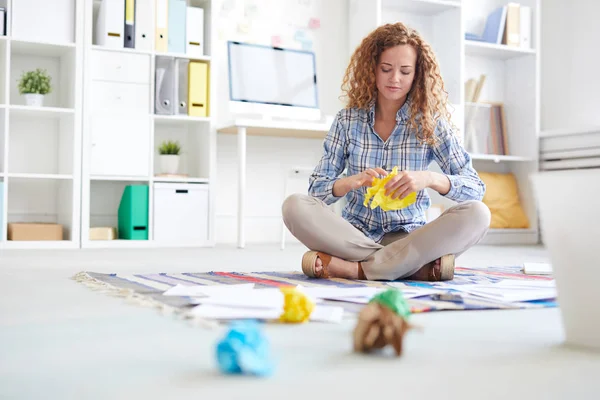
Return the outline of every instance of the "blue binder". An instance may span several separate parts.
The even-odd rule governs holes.
[[[172,53],[185,53],[186,45],[186,12],[187,6],[185,0],[169,0],[168,19],[168,51]]]

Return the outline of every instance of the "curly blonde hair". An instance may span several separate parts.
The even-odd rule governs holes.
[[[348,99],[346,108],[368,109],[377,96],[376,77],[376,69],[380,56],[386,49],[400,45],[411,45],[417,52],[416,68],[415,75],[409,95],[411,99],[409,127],[418,132],[417,136],[420,141],[431,145],[436,142],[435,133],[435,128],[439,118],[444,115],[451,124],[450,113],[447,108],[448,97],[436,58],[432,49],[422,38],[417,31],[399,23],[389,24],[378,27],[365,38],[354,52],[343,78],[342,89]]]

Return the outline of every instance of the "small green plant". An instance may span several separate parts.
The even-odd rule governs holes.
[[[181,148],[178,142],[176,142],[168,140],[169,141],[164,141],[162,142],[160,147],[159,148],[159,154],[164,155],[178,155],[180,152]]]
[[[44,95],[50,93],[52,89],[51,84],[51,78],[47,71],[43,69],[37,68],[36,70],[24,72],[19,80],[18,87],[20,94],[40,94]]]

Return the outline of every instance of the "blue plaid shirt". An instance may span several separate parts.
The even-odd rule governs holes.
[[[435,134],[439,140],[435,146],[419,143],[415,133],[408,128],[409,110],[408,100],[397,113],[397,123],[389,139],[385,142],[374,132],[374,123],[375,119],[374,106],[368,111],[359,109],[344,109],[339,112],[323,143],[324,153],[309,179],[309,194],[322,200],[328,205],[340,200],[332,192],[334,184],[346,168],[348,176],[358,174],[366,169],[380,167],[390,172],[395,165],[400,170],[418,171],[426,169],[435,160],[450,180],[451,190],[444,196],[457,202],[473,199],[482,200],[485,190],[485,186],[472,166],[471,158],[451,131],[451,126],[445,121],[440,121],[436,127]],[[431,201],[426,189],[417,193],[417,200],[415,204],[400,210],[383,212],[379,207],[373,210],[363,205],[367,187],[361,187],[346,194],[347,203],[342,212],[342,217],[376,242],[380,241],[386,233],[399,231],[410,232],[426,223],[425,211],[429,208]]]

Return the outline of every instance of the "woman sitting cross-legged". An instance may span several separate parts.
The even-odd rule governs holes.
[[[285,199],[282,209],[285,224],[293,235],[311,250],[302,257],[302,269],[309,277],[381,280],[411,279],[416,280],[453,280],[455,258],[480,241],[488,231],[491,211],[482,202],[485,186],[472,166],[470,157],[455,136],[447,108],[447,98],[437,62],[431,47],[413,30],[400,23],[380,26],[363,40],[352,56],[344,80],[349,104],[337,114],[323,145],[323,155],[310,178],[309,195],[294,194]],[[386,176],[396,166],[400,172],[387,183],[386,194],[398,200],[416,191],[416,202],[404,208],[388,211],[363,205],[365,196],[374,179]],[[431,202],[426,190],[427,187],[458,203],[426,225],[425,213]],[[341,216],[334,213],[328,206],[345,196],[347,203]],[[429,172],[428,167],[435,160],[443,173]],[[348,177],[340,176],[345,169]]]

